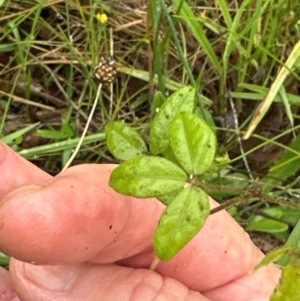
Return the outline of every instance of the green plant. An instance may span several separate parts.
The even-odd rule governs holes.
[[[154,238],[154,248],[159,258],[166,260],[171,258],[191,240],[201,228],[210,212],[209,199],[207,194],[199,185],[198,177],[211,167],[214,160],[216,149],[216,138],[212,129],[200,118],[193,113],[195,105],[195,89],[191,87],[185,87],[171,95],[160,107],[151,124],[150,135],[150,147],[151,155],[148,155],[147,146],[138,133],[122,122],[111,122],[106,126],[107,142],[108,147],[115,157],[126,161],[114,170],[110,179],[110,185],[117,191],[123,194],[144,198],[149,197],[155,197],[168,206],[162,216]],[[164,157],[158,156],[162,153]]]
[[[294,204],[282,199],[263,194],[259,187],[253,186],[245,187],[242,194],[240,189],[233,189],[234,193],[241,192],[238,196],[226,201],[218,207],[210,210],[209,198],[207,192],[216,188],[216,184],[204,182],[213,172],[224,167],[228,160],[221,158],[215,158],[217,144],[215,134],[208,124],[195,114],[195,89],[189,86],[181,89],[173,94],[163,102],[159,101],[160,106],[150,125],[150,131],[149,152],[146,144],[136,131],[121,121],[108,123],[105,129],[107,137],[107,145],[111,153],[117,158],[124,161],[112,172],[109,183],[117,192],[141,198],[155,197],[167,206],[162,215],[154,237],[154,249],[159,259],[168,260],[177,254],[198,232],[203,226],[208,216],[221,210],[242,202],[254,200],[265,200],[271,202],[294,206],[299,208],[299,204]],[[282,233],[287,230],[288,225],[265,218],[259,218],[255,216],[249,224],[249,228],[259,229],[263,231],[269,227],[269,232],[277,232]],[[284,283],[300,269],[293,259],[284,269],[283,278]],[[282,209],[275,207],[263,210],[267,217],[277,217],[283,214]],[[280,300],[275,297],[285,291],[286,287],[280,282],[271,301]],[[157,97],[162,100],[162,96],[159,92]]]

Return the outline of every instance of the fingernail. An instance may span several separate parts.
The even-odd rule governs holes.
[[[76,279],[76,277],[82,268],[81,265],[59,266],[39,266],[30,264],[26,264],[25,269],[25,273],[27,278],[36,285],[50,291],[68,291],[72,288],[73,284]]]

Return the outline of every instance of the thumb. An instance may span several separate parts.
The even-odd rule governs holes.
[[[76,265],[54,266],[36,266],[12,259],[10,268],[17,292],[21,300],[26,301],[34,301],[41,300],[45,301],[62,300],[92,301],[96,300],[117,301],[146,300],[199,301],[210,301],[208,299],[197,292],[190,291],[182,284],[177,281],[167,277],[163,277],[155,272],[144,269],[136,269],[123,267],[111,264],[103,265],[84,263]]]

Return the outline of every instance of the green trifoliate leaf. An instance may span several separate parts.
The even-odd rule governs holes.
[[[206,171],[211,165],[214,159],[216,150],[216,138],[213,131],[211,129],[205,122],[194,114],[189,112],[182,112],[177,114],[171,123],[169,133],[170,141],[170,145],[179,164],[190,174],[199,175]]]
[[[140,155],[146,152],[147,148],[144,142],[137,132],[122,122],[111,122],[106,125],[105,129],[107,140],[107,145],[110,151],[114,156],[114,157],[122,160],[126,160],[131,159]]]
[[[108,184],[120,193],[127,195],[144,198],[145,197],[156,197],[174,192],[183,187],[186,181],[186,175],[184,171],[176,165],[166,159],[159,157],[150,157],[142,156],[126,161],[113,170]]]
[[[157,113],[154,118],[151,125],[150,134],[150,149],[153,154],[157,154],[161,153],[168,147],[169,143],[169,127],[170,123],[174,117],[180,112],[192,112],[194,108],[195,90],[193,87],[188,86],[181,89],[173,94],[166,100]]]
[[[161,217],[154,239],[154,248],[158,257],[163,260],[169,260],[179,252],[198,232],[203,226],[210,211],[209,199],[206,193],[202,189],[190,186],[182,190],[168,206]]]
[[[282,268],[282,273],[280,281],[271,297],[270,301],[299,301],[300,299],[300,266],[293,264],[288,264]]]

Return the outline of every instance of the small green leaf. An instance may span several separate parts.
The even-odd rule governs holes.
[[[172,162],[160,157],[151,157],[141,156],[124,162],[115,169],[113,171],[110,178],[109,185],[114,188],[118,192],[124,194],[142,198],[159,196],[171,193],[183,187],[186,181],[186,176],[185,172]]]
[[[39,129],[34,132],[34,136],[50,139],[65,139],[70,138],[69,134],[64,132],[53,129],[47,130],[49,129]]]
[[[219,156],[215,157],[213,162],[209,169],[209,170],[211,173],[218,172],[222,169],[225,169],[231,162],[231,161],[229,157],[228,153],[226,153],[222,156]]]
[[[170,144],[176,158],[181,166],[190,174],[200,175],[210,167],[214,159],[216,150],[216,138],[213,131],[211,129],[205,122],[194,114],[189,112],[182,112],[177,114],[171,123],[169,132]]]
[[[163,260],[169,260],[174,256],[197,234],[204,224],[207,217],[210,211],[210,206],[207,194],[202,189],[190,186],[182,190],[175,198],[166,209],[161,217],[154,239],[154,248],[158,257]]]
[[[271,262],[275,262],[277,261],[286,254],[290,252],[293,249],[295,249],[291,246],[283,246],[268,253],[259,264],[256,265],[254,269],[258,269],[259,268],[267,265],[271,263]]]
[[[22,143],[24,139],[23,136],[20,136],[15,139],[15,143],[18,145]]]
[[[147,148],[144,142],[137,132],[122,122],[111,122],[106,125],[105,130],[107,138],[107,145],[110,151],[114,156],[116,158],[123,160],[128,160],[138,156],[146,152]]]
[[[256,231],[268,233],[279,233],[288,230],[288,225],[282,222],[281,222],[268,218],[259,215],[255,215],[250,221],[246,228],[246,231]]]
[[[165,102],[165,98],[161,92],[159,90],[155,95],[151,104],[151,115],[154,116],[152,115],[156,114],[157,109],[160,109],[164,102]]]
[[[282,273],[280,281],[271,297],[270,301],[299,301],[300,299],[300,267],[297,265],[293,264],[289,264],[282,268]]]
[[[272,206],[272,207],[263,208],[262,211],[271,217],[273,217],[279,219],[281,218],[283,213],[282,214],[282,210],[281,207]]]
[[[192,86],[188,86],[179,90],[170,96],[164,103],[161,107],[155,116],[152,122],[150,132],[150,149],[153,154],[157,154],[161,153],[168,147],[169,143],[169,127],[170,123],[177,114],[184,111],[191,112],[193,111],[195,102],[195,90]]]

